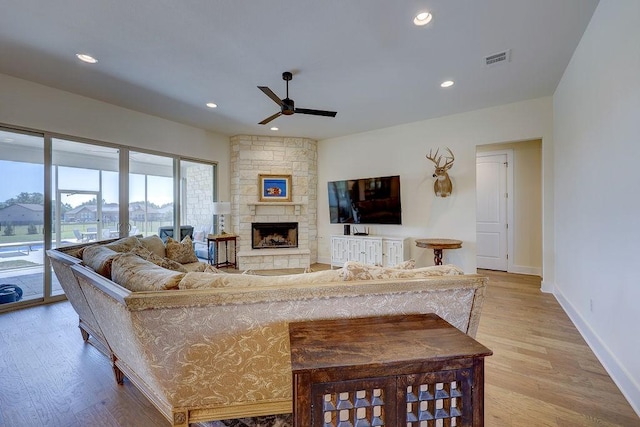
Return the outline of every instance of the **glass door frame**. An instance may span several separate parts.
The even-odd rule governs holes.
[[[213,180],[212,197],[215,202],[218,198],[218,162],[214,161],[180,156],[174,153],[167,153],[150,150],[139,147],[128,146],[35,129],[0,123],[0,130],[22,134],[36,136],[43,139],[44,196],[43,213],[43,248],[45,252],[60,244],[61,240],[60,232],[61,209],[56,205],[57,212],[54,216],[54,204],[62,203],[59,195],[70,189],[53,189],[53,182],[56,182],[53,149],[55,139],[62,139],[67,141],[119,149],[118,163],[119,185],[119,219],[118,228],[120,237],[128,237],[130,226],[129,221],[129,151],[137,151],[171,158],[174,172],[173,181],[173,207],[172,217],[174,221],[174,234],[179,232],[182,211],[181,172],[180,168],[182,161],[201,163],[212,167]],[[29,300],[24,300],[11,304],[8,310],[0,309],[0,313],[37,305],[41,305],[66,300],[65,293],[52,295],[52,288],[53,274],[49,258],[45,254],[43,262],[43,296]],[[83,190],[78,192],[97,194],[96,198],[102,205],[102,198],[99,192]],[[98,211],[99,225],[102,225],[101,213]],[[58,230],[55,234],[54,227]]]
[[[61,245],[62,220],[61,216],[62,195],[67,194],[74,194],[93,195],[96,199],[96,236],[95,240],[101,240],[102,232],[102,194],[101,190],[95,191],[89,190],[56,189],[55,210],[56,214],[55,223],[55,231],[56,229],[55,237],[56,247],[60,247]],[[53,235],[52,240],[53,242]]]

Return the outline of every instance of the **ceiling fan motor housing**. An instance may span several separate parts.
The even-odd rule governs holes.
[[[294,114],[295,111],[294,102],[292,99],[286,98],[281,101],[283,102],[281,110],[282,114],[286,115],[290,115]]]

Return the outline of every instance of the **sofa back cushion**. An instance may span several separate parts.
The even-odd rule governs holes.
[[[236,274],[222,273],[214,274],[207,272],[188,272],[179,283],[179,289],[199,289],[233,287],[285,286],[293,286],[301,284],[318,284],[341,281],[341,270],[326,270],[317,272],[288,275],[266,276],[261,276],[246,274]]]
[[[133,253],[122,253],[113,258],[111,269],[111,280],[133,292],[142,291],[153,291],[177,288],[180,281],[186,273],[172,271],[164,268],[145,260]]]
[[[382,267],[364,264],[352,261],[347,261],[344,266],[343,277],[344,281],[361,280],[397,279],[399,278],[407,279],[414,278],[421,278],[433,276],[456,275],[464,274],[462,270],[452,264],[410,269],[401,269]]]
[[[111,272],[112,262],[115,256],[119,255],[119,253],[109,248],[102,245],[92,245],[84,248],[82,252],[82,259],[84,264],[91,268],[99,274],[109,279],[111,278]]]
[[[184,264],[195,262],[199,262],[194,250],[192,239],[187,235],[181,242],[179,242],[170,237],[167,238],[166,247],[166,257],[179,263]]]

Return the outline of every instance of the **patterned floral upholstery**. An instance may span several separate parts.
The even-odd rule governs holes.
[[[70,263],[64,264],[52,257],[58,279],[76,282],[64,284],[80,289],[111,353],[115,371],[124,373],[167,418],[173,426],[187,427],[190,422],[286,413],[292,410],[291,370],[287,324],[292,321],[415,313],[436,313],[463,332],[475,337],[479,322],[487,279],[477,275],[462,275],[454,266],[442,266],[437,277],[420,269],[383,269],[354,267],[354,275],[368,280],[342,280],[348,268],[287,276],[260,276],[203,272],[186,273],[167,270],[144,259],[134,253],[123,253],[113,257],[111,268],[112,280],[107,280],[87,266]],[[372,279],[377,273],[394,278]],[[413,273],[412,278],[396,275]],[[127,289],[116,283],[127,284]]]
[[[192,240],[188,235],[180,242],[175,241],[172,237],[167,237],[166,248],[166,252],[167,258],[182,264],[190,263],[199,261],[195,253]]]
[[[452,275],[461,275],[464,271],[453,265],[444,265],[427,267],[416,269],[391,268],[362,264],[357,262],[349,261],[345,263],[343,277],[344,281],[357,280],[374,280],[424,277]]]

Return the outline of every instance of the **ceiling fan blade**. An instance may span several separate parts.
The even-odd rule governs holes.
[[[278,96],[269,88],[265,86],[258,86],[258,88],[262,91],[270,98],[279,105],[282,106],[283,104],[282,100],[278,98]]]
[[[281,115],[283,114],[280,112],[278,112],[260,122],[259,123],[259,124],[264,125],[275,119]]]
[[[307,114],[314,115],[331,117],[335,117],[337,113],[333,111],[317,110],[312,109],[296,108],[295,113]]]

